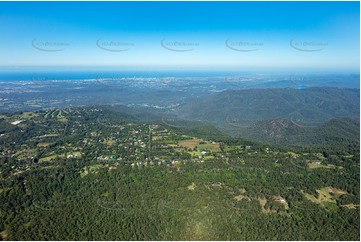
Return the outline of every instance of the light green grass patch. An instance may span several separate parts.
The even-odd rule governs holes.
[[[298,158],[300,155],[296,153],[292,152],[287,152],[287,154],[291,155],[292,158]]]
[[[334,169],[339,168],[337,169],[341,169],[344,167],[332,165],[326,165],[322,164],[318,161],[312,161],[307,163],[308,167],[308,168],[313,169],[321,168],[328,169]]]
[[[69,120],[65,117],[63,116],[58,116],[57,118],[59,122],[61,122],[65,123]]]
[[[196,186],[194,182],[192,182],[192,184],[188,186],[187,187],[188,190],[195,190]]]
[[[30,157],[34,157],[37,151],[37,149],[35,148],[32,149],[20,150],[15,153],[17,154],[15,154],[17,158],[23,158]]]
[[[187,153],[191,154],[192,157],[195,156],[198,158],[198,156],[201,156],[201,152],[199,151],[192,151]]]
[[[54,160],[60,156],[58,155],[52,155],[47,157],[41,158],[40,158],[39,162],[48,162]]]
[[[200,144],[196,145],[198,146],[198,149],[204,150],[208,150],[212,152],[219,152],[221,151],[219,145],[219,143],[215,143],[215,144],[208,142],[205,144]]]
[[[45,135],[47,137],[56,137],[60,135],[57,133],[50,133]]]
[[[18,116],[22,119],[29,119],[39,116],[39,114],[32,112],[25,112],[22,114]]]
[[[101,195],[104,197],[109,197],[110,193],[109,195],[109,192],[106,192]]]
[[[88,169],[93,170],[95,170],[103,167],[105,166],[100,164],[96,164],[94,165],[88,166]]]
[[[232,146],[224,145],[223,149],[225,152],[237,149],[241,148],[238,146]]]
[[[54,143],[38,143],[39,144],[36,146],[40,147],[47,147],[51,145],[52,144]]]
[[[47,170],[52,169],[59,168],[59,166],[51,165],[47,166],[46,166],[39,168],[42,170]]]
[[[348,193],[340,189],[331,187],[323,187],[325,188],[318,189],[316,190],[318,194],[317,196],[314,196],[301,191],[304,194],[305,198],[314,203],[321,205],[321,206],[331,210],[339,209],[338,208],[336,200],[342,195]]]
[[[341,207],[344,207],[350,209],[357,209],[355,208],[359,207],[359,205],[353,204],[344,204],[346,205],[341,205]]]
[[[206,156],[204,156],[205,161],[206,160],[210,160],[214,158],[214,156],[210,155]]]
[[[258,199],[259,205],[260,203],[262,213],[267,213],[267,210],[264,209],[266,208],[264,208],[267,202],[267,199],[263,197],[259,197]]]
[[[306,198],[307,199],[312,202],[315,203],[319,204],[320,203],[318,199],[314,196],[307,193],[303,193]]]
[[[47,119],[52,112],[53,111],[48,111],[44,116],[45,119]]]

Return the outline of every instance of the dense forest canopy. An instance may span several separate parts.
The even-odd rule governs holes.
[[[0,116],[1,171],[0,176],[0,224],[1,238],[11,240],[359,240],[359,144],[353,140],[340,139],[336,149],[326,146],[306,146],[302,147],[275,145],[226,136],[210,125],[179,126],[169,119],[165,122],[145,121],[135,117],[99,107],[52,109],[47,111],[15,113]]]

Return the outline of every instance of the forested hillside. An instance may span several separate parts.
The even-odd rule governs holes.
[[[179,127],[163,123],[147,123],[129,116],[97,107],[89,108],[63,109],[2,115],[0,125],[1,156],[0,165],[0,238],[7,240],[359,240],[359,147],[340,147],[336,150],[326,146],[322,148],[292,148],[285,146],[278,146],[226,136],[211,126]],[[330,123],[324,126],[325,132],[339,123]],[[351,120],[343,120],[347,125]]]

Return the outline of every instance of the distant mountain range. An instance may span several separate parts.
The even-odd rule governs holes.
[[[272,89],[228,90],[212,96],[190,102],[177,110],[179,120],[210,123],[227,134],[234,136],[248,138],[275,143],[296,145],[327,144],[347,141],[358,142],[359,138],[360,94],[358,89],[354,89],[323,87],[313,87],[315,88],[295,89],[286,88]]]
[[[290,120],[284,119],[279,119],[260,121],[257,122],[251,126],[246,128],[231,129],[223,128],[222,130],[226,133],[231,134],[245,138],[252,139],[277,144],[297,146],[334,146],[353,143],[358,145],[360,137],[360,133],[359,130],[360,124],[359,120],[347,118],[342,118],[340,119],[333,119],[323,124],[313,127],[302,127],[294,123]]]
[[[208,122],[220,125],[227,125],[235,127],[249,127],[258,121],[274,119],[288,119],[301,126],[316,126],[334,118],[340,118],[347,117],[359,119],[360,107],[359,103],[360,97],[360,91],[356,89],[321,87],[316,88],[296,89],[284,88],[274,89],[227,90],[211,96],[191,102],[177,109],[179,118],[191,119]]]
[[[160,123],[174,129],[184,129],[198,135],[203,134],[212,138],[224,135],[269,142],[275,144],[298,145],[325,145],[345,143],[359,143],[360,111],[360,89],[329,87],[311,87],[302,89],[288,88],[265,88],[234,90],[227,90],[206,95],[187,95],[187,99],[179,98],[173,92],[159,91],[157,95],[148,91],[140,99],[160,99],[164,97],[177,101],[179,105],[175,105],[170,108],[161,108],[150,105],[126,105],[119,103],[109,102],[109,99],[119,97],[124,98],[118,91],[102,97],[99,93],[97,100],[99,107],[108,102],[107,109],[127,115],[115,115],[111,118],[117,119],[136,120],[151,123]],[[123,90],[129,97],[133,94]],[[138,97],[134,94],[134,98]]]

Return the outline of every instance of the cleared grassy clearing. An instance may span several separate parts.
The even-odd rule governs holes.
[[[50,133],[45,135],[47,137],[57,137],[60,135],[57,133]]]
[[[19,117],[22,119],[29,119],[39,116],[39,114],[32,112],[26,112],[22,113]]]
[[[40,147],[47,147],[51,145],[52,144],[54,143],[38,143],[37,146]]]
[[[90,173],[97,173],[99,169],[104,168],[110,166],[107,164],[104,165],[100,164],[94,164],[96,165],[87,166],[81,169],[80,172],[80,176],[83,177],[84,177]]]
[[[179,145],[183,147],[192,149],[197,148],[195,147],[199,144],[198,143],[202,141],[202,139],[198,139],[194,138],[195,139],[185,140],[178,141]]]
[[[234,199],[238,202],[243,201],[241,200],[245,200],[250,201],[251,199],[247,196],[244,195],[244,194],[246,191],[246,189],[242,188],[238,190],[240,191],[239,192],[240,194],[236,196],[234,196]]]
[[[346,205],[342,205],[339,207],[344,207],[350,209],[357,209],[355,208],[359,207],[359,205],[353,204],[344,204]]]
[[[212,152],[220,152],[221,150],[219,144],[214,142],[214,143],[207,142],[206,144],[198,144],[197,147],[202,150],[210,150]]]
[[[196,186],[194,182],[192,182],[192,184],[188,186],[187,187],[188,190],[195,190]]]
[[[54,160],[60,156],[58,155],[53,155],[45,157],[39,159],[39,162],[48,162]]]
[[[293,152],[287,152],[287,154],[291,155],[292,158],[298,158],[300,155]]]
[[[198,157],[201,156],[201,152],[199,151],[192,151],[187,153],[191,154],[192,158],[194,156]]]
[[[17,156],[15,157],[22,159],[20,158],[34,157],[36,155],[37,149],[35,148],[31,149],[29,149],[17,151],[15,155]]]
[[[304,194],[305,198],[314,203],[321,205],[321,206],[331,210],[335,210],[338,209],[337,202],[336,200],[342,195],[348,193],[340,189],[331,187],[323,187],[325,188],[318,189],[316,190],[317,194],[316,196],[300,191]]]
[[[331,165],[333,164],[327,165],[321,164],[321,162],[319,161],[315,161],[309,160],[311,161],[307,161],[308,168],[313,169],[321,168],[330,169],[334,169],[339,168],[337,169],[341,169],[344,167],[339,166]]]
[[[1,240],[2,240],[6,241],[8,237],[8,235],[6,231],[5,230],[1,232],[0,231],[0,236]]]
[[[267,199],[263,197],[264,198],[259,197],[258,200],[259,203],[261,207],[261,211],[264,213],[267,213],[267,210],[264,209],[266,208],[264,208],[267,202]]]

